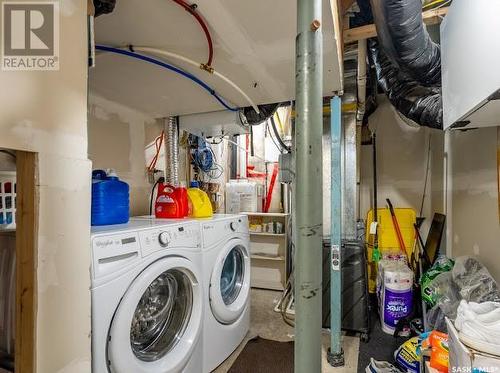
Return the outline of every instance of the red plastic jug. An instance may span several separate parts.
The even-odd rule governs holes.
[[[158,186],[158,191],[155,206],[155,216],[158,218],[182,218],[188,216],[188,199],[186,187],[175,187],[171,185],[160,183]]]

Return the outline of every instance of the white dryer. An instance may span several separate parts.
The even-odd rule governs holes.
[[[203,279],[205,286],[204,296],[205,304],[203,334],[204,343],[203,354],[203,372],[210,372],[227,359],[243,340],[249,329],[250,321],[250,259],[248,217],[241,215],[215,215],[211,220],[201,221],[202,233]]]
[[[155,222],[143,220],[132,220],[127,224],[114,226],[92,227],[92,266],[91,270],[92,284],[91,288],[92,302],[92,373],[121,373],[159,373],[174,372],[197,373],[202,371],[202,333],[203,301],[201,261],[201,241],[199,224],[191,222]]]

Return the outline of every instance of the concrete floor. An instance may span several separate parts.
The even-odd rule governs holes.
[[[215,370],[215,373],[226,373],[232,365],[245,346],[248,340],[257,336],[267,339],[279,341],[291,341],[294,337],[294,329],[286,324],[282,319],[280,314],[273,310],[281,296],[281,292],[258,289],[252,289],[251,294],[251,323],[250,330],[246,338],[229,358]],[[359,345],[359,338],[346,336],[343,337],[343,345],[345,356],[345,366],[340,368],[333,368],[327,363],[326,356],[326,352],[329,345],[330,336],[327,332],[323,332],[323,350],[322,373],[330,373],[357,372]]]

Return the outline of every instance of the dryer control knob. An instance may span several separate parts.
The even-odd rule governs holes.
[[[235,222],[231,222],[229,226],[230,226],[231,231],[235,232],[236,230],[237,224]]]
[[[169,233],[164,231],[160,233],[158,239],[161,246],[166,247],[170,242],[170,235]]]

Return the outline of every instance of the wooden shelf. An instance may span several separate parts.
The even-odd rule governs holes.
[[[253,232],[249,231],[250,235],[256,236],[260,236],[277,237],[285,237],[285,234],[283,233],[278,233],[260,232]]]
[[[253,216],[272,217],[286,217],[290,215],[286,213],[272,213],[254,212],[242,212],[241,214],[247,215],[249,216]]]
[[[284,287],[281,282],[271,281],[256,279],[253,282],[252,287],[257,288],[274,290],[278,290],[280,291],[284,290]]]
[[[285,259],[284,257],[278,256],[271,256],[263,254],[252,254],[251,257],[251,259],[260,260],[279,261],[284,261]]]
[[[281,213],[244,212],[248,217],[250,225],[253,229],[259,230],[258,224],[261,226],[263,231],[249,231],[250,238],[251,266],[252,272],[251,287],[264,288],[276,290],[282,290],[287,282],[288,248],[288,230],[289,214]],[[281,224],[282,229],[281,233],[266,232],[267,228],[263,226],[271,223],[275,223],[273,225]],[[254,229],[252,225],[256,226]]]

